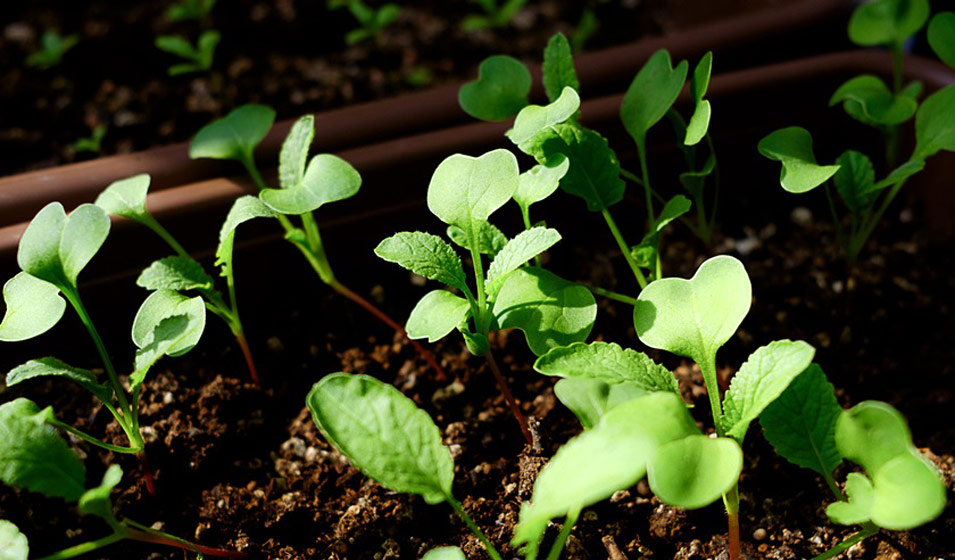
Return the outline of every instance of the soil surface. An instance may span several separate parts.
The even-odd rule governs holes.
[[[625,0],[617,3],[598,0],[530,0],[507,28],[469,33],[460,28],[465,17],[480,12],[479,5],[467,2],[402,1],[402,15],[375,40],[348,47],[343,35],[358,25],[346,9],[328,10],[325,0],[236,0],[219,3],[203,21],[169,22],[164,15],[168,2],[114,2],[103,0],[76,2],[58,0],[41,4],[19,3],[5,7],[0,25],[0,175],[96,157],[97,153],[73,151],[72,144],[101,124],[106,127],[101,154],[125,153],[188,139],[201,126],[242,103],[259,102],[273,106],[283,119],[473,76],[477,64],[488,55],[506,53],[537,63],[549,37],[558,30],[573,35],[585,8],[593,7],[601,28],[583,45],[587,50],[632,41],[733,14],[779,4],[781,0],[724,0],[707,2],[706,9],[687,9],[687,0]],[[194,42],[201,31],[214,28],[222,34],[211,71],[168,77],[165,70],[179,60],[153,46],[158,35],[180,34]],[[48,28],[80,40],[55,67],[43,70],[26,66],[25,58],[36,49],[41,35]]]

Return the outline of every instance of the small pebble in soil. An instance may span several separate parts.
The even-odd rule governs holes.
[[[757,541],[763,541],[767,536],[767,531],[762,528],[757,528],[753,533],[753,539]]]
[[[793,209],[790,216],[792,221],[797,225],[806,226],[811,224],[813,220],[812,212],[806,207],[799,206]]]
[[[615,504],[621,502],[628,500],[630,497],[629,491],[625,490],[621,490],[614,493],[610,498],[610,502]]]
[[[272,336],[267,339],[267,346],[269,350],[275,353],[282,352],[284,349],[284,345],[280,339],[276,336]]]
[[[645,480],[640,480],[637,485],[637,492],[642,496],[647,496],[650,490],[648,484]]]

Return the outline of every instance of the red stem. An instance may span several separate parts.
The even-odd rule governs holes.
[[[153,475],[145,450],[143,450],[138,454],[140,458],[143,472],[143,479],[145,483],[147,491],[150,496],[155,496],[156,493]]]
[[[242,351],[252,380],[257,387],[261,387],[260,379],[252,355],[251,351],[244,333],[235,333],[235,337]]]
[[[408,337],[406,330],[387,315],[371,303],[339,282],[336,282],[331,285],[337,292],[356,303],[362,307],[384,323],[393,329],[413,345],[419,354],[426,360],[436,373],[439,381],[447,381],[448,378],[444,371],[438,364],[432,354],[420,344],[416,341]]]
[[[198,552],[205,556],[221,557],[243,559],[249,556],[243,552],[212,548],[171,538],[134,529],[127,529],[127,538],[137,541],[163,545],[177,548],[193,552]]]
[[[729,560],[740,560],[741,554],[741,548],[739,526],[739,514],[738,513],[728,513],[728,527],[729,549]]]
[[[528,444],[533,448],[534,446],[534,441],[526,419],[520,409],[516,400],[510,390],[507,383],[490,351],[486,354],[487,361],[499,388],[512,413],[519,424],[521,430]]]

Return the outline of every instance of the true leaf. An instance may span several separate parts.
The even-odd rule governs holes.
[[[637,74],[626,92],[620,111],[620,116],[625,128],[641,150],[644,149],[647,131],[663,117],[676,100],[685,82],[689,64],[684,60],[673,68],[669,53],[663,49],[653,54]]]
[[[460,258],[450,245],[437,236],[422,232],[401,232],[384,240],[376,247],[375,252],[379,257],[389,262],[395,263],[423,277],[441,282],[451,287],[467,291],[466,279]]]
[[[526,106],[518,113],[513,126],[505,135],[525,153],[532,153],[534,146],[540,144],[542,135],[546,135],[552,131],[555,125],[561,124],[571,118],[578,111],[580,104],[579,94],[572,87],[565,87],[559,98],[545,106],[533,105]]]
[[[93,515],[106,521],[113,527],[118,523],[113,512],[113,507],[110,495],[114,488],[121,480],[123,474],[120,465],[112,464],[107,468],[100,485],[85,491],[79,500],[78,509],[82,515]]]
[[[534,369],[542,374],[574,379],[596,379],[610,384],[629,383],[641,387],[645,392],[656,391],[668,391],[679,395],[679,388],[675,376],[668,370],[655,362],[645,354],[629,349],[625,349],[615,343],[595,342],[587,344],[579,342],[566,346],[554,348],[538,358],[534,365]]]
[[[812,148],[812,137],[806,129],[799,127],[788,127],[776,131],[763,138],[759,143],[758,150],[764,157],[783,163],[780,178],[781,186],[787,191],[794,193],[802,193],[813,189],[822,184],[838,171],[838,165],[821,166],[817,164]]]
[[[548,249],[560,240],[561,236],[555,229],[540,227],[534,227],[519,234],[507,243],[494,258],[488,269],[486,281],[487,291],[490,297],[495,298],[508,274],[514,271],[539,254]]]
[[[103,244],[109,232],[111,222],[103,209],[91,204],[82,204],[67,216],[61,204],[54,202],[44,207],[34,218],[23,233],[19,245],[17,259],[22,270],[63,290],[75,288],[77,276]]]
[[[406,325],[406,330],[409,338],[414,339],[427,338],[429,342],[434,342],[444,337],[456,328],[465,320],[469,307],[468,301],[445,290],[434,290],[425,295],[416,305],[410,315]]]
[[[64,312],[66,303],[59,293],[59,289],[51,283],[39,279],[25,272],[20,272],[4,284],[3,296],[6,306],[5,314],[0,325],[0,340],[12,342],[30,339],[46,332],[58,323]]]
[[[71,380],[92,393],[102,401],[109,402],[112,397],[113,392],[109,385],[103,383],[99,383],[93,373],[87,370],[73,367],[53,357],[46,357],[38,359],[31,360],[15,368],[8,373],[6,379],[6,386],[12,386],[27,380],[44,376],[59,376]]]
[[[213,285],[213,280],[205,271],[201,265],[194,259],[177,255],[163,258],[155,261],[141,273],[136,282],[138,286],[149,290],[166,289],[181,291],[192,290],[204,290],[211,289]]]
[[[921,171],[925,165],[925,160],[913,159],[901,165],[895,169],[885,178],[872,185],[871,190],[874,192],[893,186],[913,175]]]
[[[834,388],[818,365],[813,364],[797,377],[779,397],[763,411],[759,418],[764,435],[780,456],[801,467],[811,469],[824,476],[831,474],[843,459],[836,446],[834,436],[836,422],[841,412],[835,396]]]
[[[652,233],[658,234],[672,221],[687,213],[691,207],[691,201],[686,197],[682,195],[674,195],[665,205],[653,226]]]
[[[549,100],[554,102],[561,94],[566,86],[578,91],[580,87],[574,64],[571,47],[564,33],[559,32],[551,37],[544,52],[542,71],[543,76],[542,81]]]
[[[557,346],[564,346],[585,340],[589,335],[596,317],[597,307],[592,293],[585,287],[565,280],[546,270],[534,267],[524,267],[513,272],[507,276],[494,303],[493,312],[501,329],[516,328],[524,332],[530,349],[538,356]]]
[[[300,118],[295,122],[283,143],[279,156],[279,184],[285,189],[296,188],[304,177],[309,150],[314,136],[314,118],[311,114]]]
[[[849,115],[864,123],[874,125],[895,125],[907,121],[915,114],[918,104],[914,98],[906,95],[893,95],[884,82],[879,78],[873,75],[860,75],[849,80],[839,87],[830,100],[830,106],[843,102],[846,111]]]
[[[949,66],[955,68],[955,12],[940,12],[933,17],[929,24],[927,32],[927,40],[939,59]]]
[[[84,491],[85,470],[80,460],[53,428],[44,423],[54,415],[51,407],[40,410],[32,401],[23,397],[0,405],[0,440],[3,444],[0,448],[0,480],[9,485],[50,496],[63,498],[70,502],[77,501]]]
[[[523,63],[509,56],[498,55],[489,57],[480,64],[478,72],[478,79],[462,86],[458,95],[459,104],[466,113],[478,119],[489,121],[499,121],[508,119],[528,104],[528,97],[531,86],[531,74]]]
[[[942,150],[955,151],[955,84],[947,86],[930,96],[920,105],[916,115],[916,147],[912,159],[924,159]]]
[[[847,150],[837,158],[836,163],[839,167],[833,178],[837,190],[848,208],[855,214],[861,214],[871,203],[874,197],[873,187],[875,182],[874,168],[869,158],[865,155],[854,150]]]
[[[477,239],[477,244],[479,253],[488,255],[493,258],[508,243],[508,239],[505,234],[492,224],[488,222],[482,222],[478,228],[476,235]],[[450,240],[460,247],[466,250],[470,250],[470,243],[468,240],[467,234],[463,229],[456,226],[448,226],[447,233]]]
[[[809,367],[815,352],[812,346],[802,341],[779,340],[762,347],[753,352],[734,377],[724,398],[724,411],[723,424],[727,434],[742,442],[750,424],[754,420],[774,401],[782,394],[793,380]]]
[[[356,467],[369,477],[393,491],[420,494],[428,504],[439,504],[450,497],[454,470],[453,461],[449,450],[442,444],[440,432],[429,416],[395,388],[368,376],[337,373],[326,377],[314,385],[308,396],[307,403],[314,421],[326,439]]]
[[[446,547],[441,547],[432,549],[425,554],[420,560],[467,560],[460,548],[452,546],[448,546]]]
[[[316,210],[324,204],[348,198],[357,193],[361,185],[361,176],[346,160],[331,154],[318,154],[311,159],[301,180],[292,187],[277,189],[263,189],[258,196],[272,209],[283,214],[302,214]]]
[[[885,45],[900,43],[921,29],[929,17],[930,9],[928,0],[872,0],[857,7],[851,16],[848,28],[849,37],[855,43],[862,46]]]
[[[201,129],[192,140],[189,152],[191,158],[233,159],[241,161],[251,160],[254,149],[270,130],[275,119],[275,110],[263,105],[248,104],[237,108],[224,117],[212,122]]]
[[[853,472],[848,474],[845,486],[846,501],[840,501],[830,504],[826,509],[827,516],[835,523],[846,525],[860,524],[870,520],[875,491],[871,482],[866,476],[860,473]]]
[[[686,128],[684,144],[688,146],[695,145],[701,141],[707,132],[711,116],[711,105],[709,100],[704,99],[709,84],[712,67],[712,51],[704,55],[694,70],[692,77],[690,90],[695,104],[695,109]]]
[[[0,560],[27,560],[29,555],[29,546],[27,537],[21,533],[16,525],[4,519],[0,519]]]
[[[172,290],[160,289],[152,293],[142,304],[135,317],[132,329],[132,338],[139,349],[136,354],[136,370],[130,377],[130,383],[134,388],[142,382],[148,370],[162,356],[179,356],[185,354],[197,344],[205,327],[206,313],[205,305],[201,296],[190,298]]]
[[[146,209],[146,199],[151,179],[148,174],[140,174],[113,182],[97,197],[95,204],[109,214],[120,216],[136,221],[141,222],[149,219],[149,215]]]
[[[513,153],[505,149],[497,149],[476,158],[460,154],[452,155],[441,162],[433,174],[428,188],[427,203],[431,212],[447,224],[461,228],[470,240],[480,231],[481,223],[485,222],[492,213],[511,199],[519,184],[519,172],[517,160]]]
[[[689,509],[705,507],[731,489],[738,481],[742,465],[743,456],[738,444],[729,438],[713,438],[700,434],[696,434],[664,444],[657,449],[647,465],[648,482],[654,493],[662,502]]]
[[[590,429],[596,426],[605,413],[618,405],[643,395],[647,392],[642,385],[631,382],[608,383],[596,378],[577,377],[562,379],[555,384],[554,391],[558,399],[562,403],[574,413],[585,429]]]
[[[531,205],[547,198],[556,191],[562,178],[566,175],[570,165],[570,160],[562,154],[556,154],[544,164],[539,164],[520,175],[519,185],[514,195],[514,199],[525,213]]]

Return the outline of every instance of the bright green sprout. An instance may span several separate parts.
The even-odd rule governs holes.
[[[105,136],[107,129],[106,125],[101,123],[96,125],[92,130],[90,136],[78,138],[72,145],[73,153],[91,152],[97,154],[102,153],[102,141]]]
[[[211,69],[215,50],[221,39],[220,33],[215,30],[208,30],[201,34],[194,46],[185,38],[178,35],[165,35],[157,37],[154,45],[159,49],[174,55],[187,61],[169,66],[168,72],[170,76],[207,71]]]
[[[26,66],[42,69],[48,69],[58,65],[61,61],[64,54],[76,45],[79,39],[77,35],[60,36],[55,30],[49,29],[42,34],[40,41],[39,49],[26,57]]]
[[[484,14],[478,15],[471,15],[465,18],[462,24],[462,29],[466,31],[478,31],[487,29],[504,27],[509,25],[514,16],[522,9],[528,0],[471,0],[471,2],[478,4],[484,12]]]
[[[370,7],[362,0],[328,0],[329,9],[347,8],[362,27],[349,31],[346,35],[346,44],[353,45],[371,39],[378,41],[384,28],[396,21],[400,15],[401,9],[398,4],[386,3],[377,8]]]

